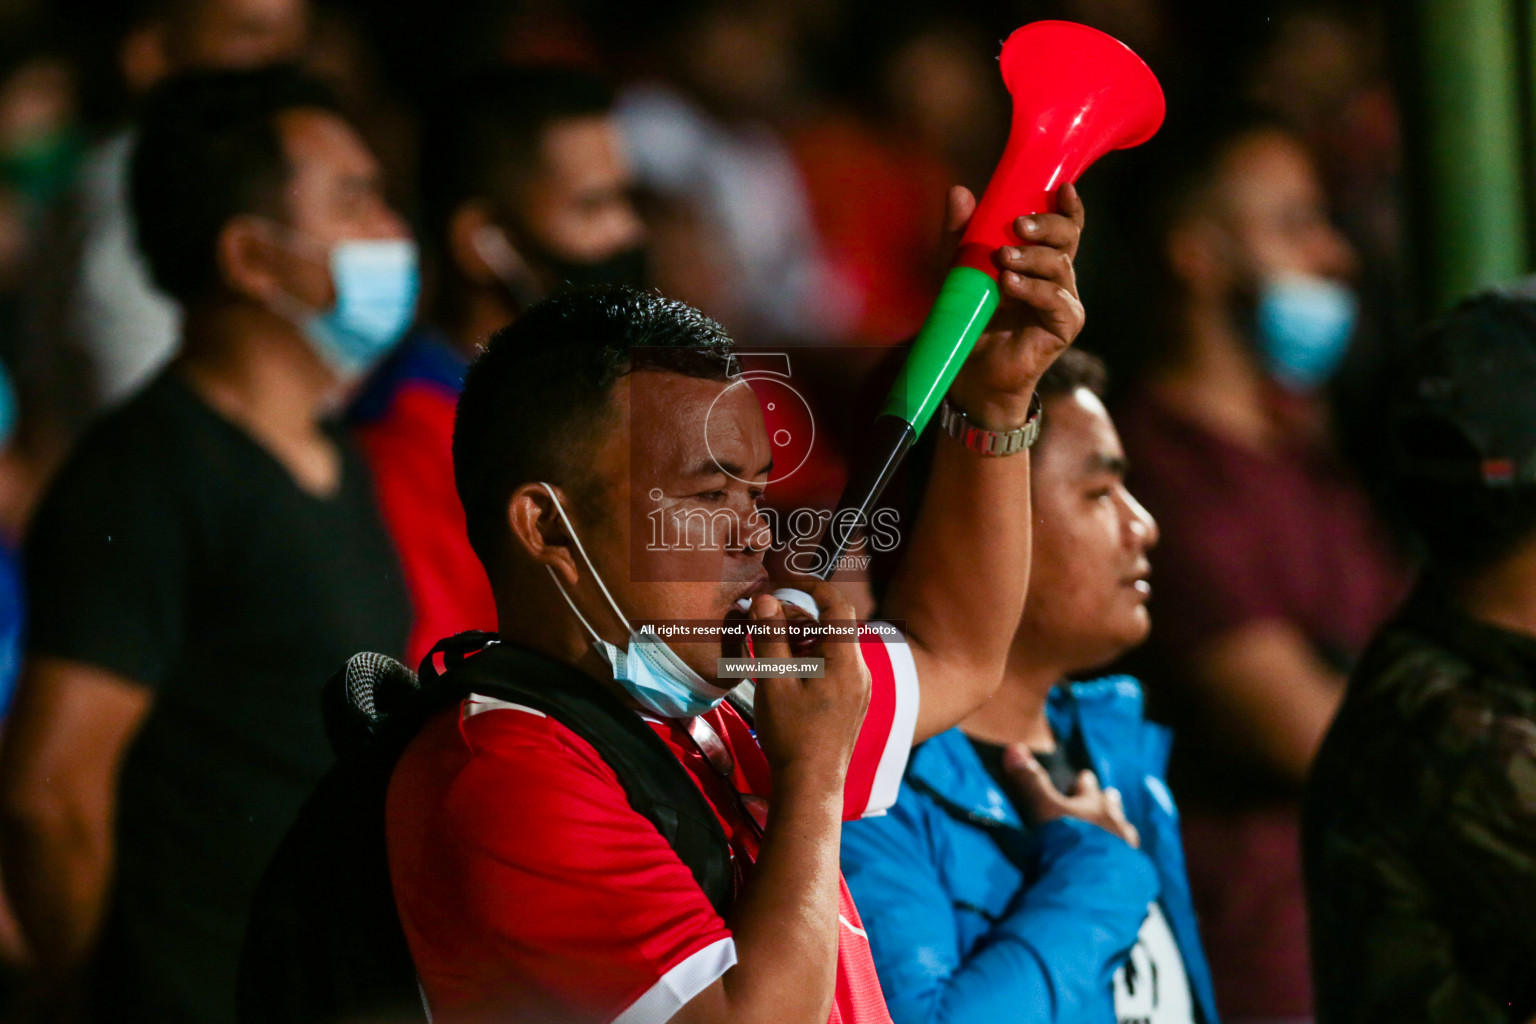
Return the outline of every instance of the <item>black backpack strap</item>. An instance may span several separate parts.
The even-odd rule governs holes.
[[[394,900],[385,835],[385,808],[390,779],[402,753],[429,718],[473,693],[521,704],[544,712],[589,742],[620,779],[629,801],[665,837],[720,915],[728,919],[735,891],[730,849],[719,823],[688,772],[647,724],[608,690],[575,669],[528,650],[492,642],[489,634],[463,635],[444,642],[442,674],[424,662],[420,688],[393,685],[385,718],[351,723],[341,730],[345,749],[302,808],[263,877],[253,902],[242,955],[236,1007],[240,1024],[331,1024],[343,1020],[425,1020],[415,970]]]
[[[667,745],[634,710],[624,705],[613,693],[577,669],[516,646],[498,643],[460,661],[436,681],[423,681],[423,690],[436,694],[446,690],[459,697],[473,693],[530,707],[545,713],[591,744],[617,776],[632,807],[653,823],[687,867],[721,918],[728,918],[734,895],[734,875],[729,844],[718,820],[697,785]]]
[[[325,775],[300,810],[262,876],[252,900],[242,948],[236,996],[237,1020],[242,1024],[331,1024],[346,1020],[425,1021],[413,962],[394,900],[385,835],[385,807],[394,761],[371,742],[342,756]]]
[[[445,673],[461,665],[468,658],[499,642],[496,633],[484,631],[470,630],[446,637],[438,641],[423,658],[417,670],[418,677],[422,684],[430,688]],[[443,665],[442,671],[437,666],[439,660]]]

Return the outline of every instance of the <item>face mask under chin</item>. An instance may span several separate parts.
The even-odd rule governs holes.
[[[542,261],[552,279],[558,282],[554,289],[556,293],[563,290],[598,286],[623,285],[639,288],[646,286],[646,256],[643,248],[637,247],[619,252],[600,261],[588,263],[578,263],[549,258]]]
[[[1260,285],[1253,311],[1254,338],[1268,374],[1284,387],[1303,394],[1317,391],[1331,380],[1345,360],[1358,318],[1359,304],[1356,295],[1347,285],[1333,279],[1301,274],[1268,276]]]
[[[329,246],[324,260],[336,299],[329,309],[318,310],[291,295],[279,295],[270,307],[299,330],[313,351],[345,384],[357,380],[374,367],[403,337],[413,322],[420,289],[419,256],[414,242],[409,239],[348,239]]]
[[[543,299],[566,290],[609,285],[626,285],[643,289],[648,281],[645,247],[637,245],[596,261],[572,261],[559,256],[521,232],[514,232],[495,225],[487,225],[475,241],[479,255],[518,307],[525,308]]]
[[[554,489],[548,484],[543,484],[584,565],[614,616],[628,635],[627,647],[623,650],[602,638],[579,608],[553,568],[549,572],[552,582],[589,637],[593,651],[611,668],[613,679],[631,699],[650,713],[667,718],[689,718],[712,710],[724,699],[728,691],[707,681],[688,665],[675,651],[648,628],[636,630],[611,594],[586,552]]]

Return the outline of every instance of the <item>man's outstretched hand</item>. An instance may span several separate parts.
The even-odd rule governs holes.
[[[1074,264],[1084,223],[1084,209],[1075,187],[1067,183],[1057,193],[1059,213],[1019,217],[1013,227],[1022,244],[1004,247],[994,255],[1003,301],[949,391],[957,404],[975,421],[993,429],[1009,429],[1025,422],[1030,398],[1041,375],[1077,337],[1085,322],[1085,311],[1078,296]],[[964,187],[957,186],[949,192],[946,214],[946,230],[956,243],[977,206],[975,197]]]

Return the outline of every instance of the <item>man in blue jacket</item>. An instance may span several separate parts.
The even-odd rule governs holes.
[[[1018,628],[1003,684],[992,699],[961,725],[926,742],[912,754],[899,800],[886,816],[844,825],[842,864],[869,935],[879,976],[895,1024],[1076,1024],[1218,1024],[1209,976],[1189,894],[1175,806],[1163,778],[1170,741],[1169,732],[1144,720],[1141,686],[1128,676],[1075,684],[1064,681],[1106,663],[1144,640],[1150,628],[1147,551],[1157,542],[1156,523],[1124,488],[1125,461],[1118,436],[1099,398],[1105,372],[1096,358],[1073,350],[1057,362],[1038,387],[1047,423],[1034,463],[1034,535],[1030,598]]]

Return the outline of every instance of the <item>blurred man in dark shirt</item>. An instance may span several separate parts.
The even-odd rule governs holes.
[[[1159,627],[1137,664],[1154,702],[1154,715],[1171,721],[1179,736],[1170,773],[1182,804],[1190,880],[1205,931],[1219,1004],[1227,1020],[1305,1020],[1310,1014],[1306,921],[1298,842],[1300,785],[1344,688],[1345,671],[1398,599],[1401,583],[1364,493],[1334,455],[1322,391],[1349,344],[1356,303],[1348,286],[1354,254],[1330,222],[1310,156],[1293,136],[1260,120],[1227,125],[1186,150],[1186,160],[1160,197],[1164,207],[1161,240],[1173,310],[1165,352],[1117,414],[1132,469],[1129,484],[1162,526],[1162,544],[1153,555]]]
[[[1351,679],[1345,701],[1321,749],[1309,786],[1305,838],[1319,1020],[1325,1024],[1488,1024],[1529,1021],[1536,1012],[1536,625],[1536,308],[1533,298],[1488,295],[1469,300],[1426,334],[1397,392],[1394,487],[1427,558],[1419,589],[1403,613],[1381,633]]]
[[[425,120],[422,173],[428,242],[436,256],[440,287],[429,326],[412,333],[375,376],[351,413],[378,489],[381,507],[401,557],[414,614],[407,658],[413,665],[439,638],[468,628],[489,628],[497,621],[489,583],[465,536],[464,516],[454,489],[450,448],[455,405],[467,364],[490,333],[514,320],[523,309],[559,288],[584,284],[642,284],[641,224],[630,198],[631,177],[611,110],[614,94],[601,80],[571,69],[492,71],[452,86],[438,111]]]
[[[95,947],[94,1010],[97,1020],[232,1022],[238,949],[254,884],[303,799],[331,761],[319,714],[319,688],[334,666],[359,649],[401,650],[408,612],[397,564],[376,513],[366,469],[328,417],[350,386],[409,326],[418,285],[414,244],[383,196],[378,164],[321,87],[284,69],[204,75],[170,82],[151,101],[139,130],[130,182],[139,240],[158,285],[182,304],[186,321],[175,363],[134,398],[89,429],[43,500],[27,543],[31,631],[22,684],[0,759],[5,875],[49,1000],[60,1002],[80,991],[69,980]]]
[[[307,0],[131,0],[109,5],[63,0],[66,17],[90,21],[102,44],[88,45],[80,60],[84,103],[112,130],[85,155],[43,255],[52,266],[39,283],[39,334],[20,367],[21,384],[35,414],[27,432],[44,448],[39,454],[53,460],[96,412],[127,397],[153,377],[176,352],[180,319],[178,303],[156,286],[135,241],[127,192],[134,126],[121,123],[156,85],[175,74],[204,70],[243,70],[300,58],[310,32]]]

